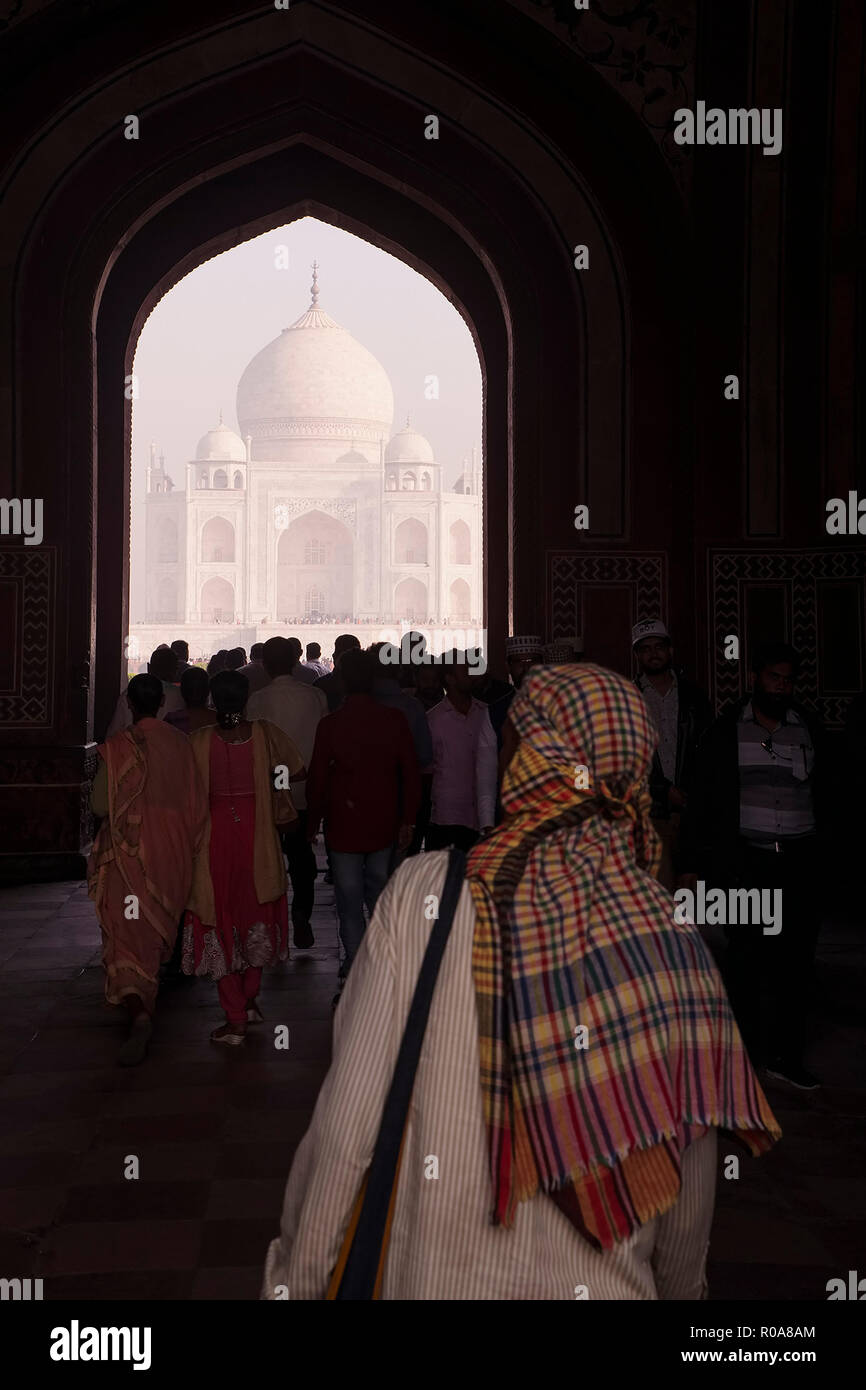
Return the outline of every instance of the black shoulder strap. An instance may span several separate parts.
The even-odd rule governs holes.
[[[336,1298],[340,1300],[372,1300],[400,1150],[417,1069],[436,982],[459,898],[465,873],[465,853],[452,847],[437,918],[434,922],[418,978],[383,1115],[368,1177],[366,1193],[355,1236]]]

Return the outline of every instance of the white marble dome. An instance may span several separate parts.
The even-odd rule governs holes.
[[[243,435],[251,434],[254,442],[328,434],[336,438],[377,440],[389,432],[393,418],[393,394],[389,378],[378,360],[347,331],[316,306],[316,292],[309,310],[252,358],[240,380],[237,392],[237,414]]]
[[[387,446],[385,453],[386,463],[434,463],[434,455],[432,447],[425,437],[413,429],[407,422],[406,426],[392,437]]]
[[[199,440],[196,450],[196,460],[229,461],[246,462],[246,449],[243,441],[237,434],[224,424],[220,415],[219,423],[211,429]]]

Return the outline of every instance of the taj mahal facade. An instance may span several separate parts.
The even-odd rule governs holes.
[[[145,657],[156,644],[185,636],[194,655],[259,641],[296,627],[303,641],[319,640],[326,650],[339,630],[353,630],[364,640],[414,627],[438,636],[440,650],[457,628],[473,633],[483,622],[482,539],[482,470],[474,446],[453,489],[447,490],[430,442],[407,423],[394,433],[394,399],[390,378],[375,357],[320,307],[315,265],[310,307],[250,361],[237,387],[238,434],[220,421],[202,437],[178,487],[152,444],[145,502],[145,620],[131,625],[129,657]]]

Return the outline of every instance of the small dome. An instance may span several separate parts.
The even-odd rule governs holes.
[[[386,462],[394,464],[409,463],[415,464],[434,463],[434,455],[430,443],[423,435],[411,428],[407,420],[407,425],[392,437],[386,448],[385,455]]]
[[[339,464],[348,464],[365,468],[369,468],[370,462],[368,458],[354,447],[338,458],[336,462]]]
[[[196,450],[196,459],[200,461],[225,461],[246,462],[246,448],[241,437],[225,425],[220,414],[219,423],[208,431],[199,441]]]

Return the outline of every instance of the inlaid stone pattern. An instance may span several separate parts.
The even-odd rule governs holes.
[[[15,613],[15,631],[6,635],[8,641],[16,641],[18,645],[11,684],[0,691],[0,726],[46,727],[52,724],[51,675],[52,662],[50,638],[56,567],[56,548],[45,545],[30,547],[19,544],[0,547],[0,588],[5,589],[10,611]]]
[[[286,529],[291,518],[313,511],[320,511],[332,516],[354,529],[356,524],[356,505],[354,501],[330,498],[308,497],[297,497],[290,499],[283,499],[277,502],[274,511],[275,525],[278,530]]]
[[[638,114],[664,156],[682,192],[689,192],[693,164],[688,149],[676,144],[673,138],[675,110],[694,106],[696,35],[694,0],[592,0],[587,10],[577,10],[572,0],[510,0],[513,4],[539,21],[554,34],[565,41],[587,62],[591,64]]]
[[[349,440],[367,440],[378,446],[382,438],[382,425],[361,419],[341,419],[307,418],[299,420],[284,419],[270,420],[254,420],[245,422],[245,426],[255,439],[283,439],[290,436],[301,438],[314,438],[331,437]]]
[[[550,635],[552,642],[584,631],[582,592],[584,587],[611,584],[630,587],[632,591],[632,611],[637,622],[645,617],[665,617],[667,612],[665,558],[662,553],[625,554],[580,551],[576,552],[553,552],[549,555]]]
[[[828,728],[841,728],[851,695],[828,693],[821,690],[818,665],[817,596],[821,581],[859,580],[864,588],[864,609],[866,605],[866,552],[862,549],[832,549],[828,548],[758,552],[740,550],[711,552],[710,630],[713,635],[713,694],[717,709],[740,697],[742,673],[738,663],[724,659],[725,637],[732,633],[744,638],[746,590],[751,583],[773,583],[785,586],[791,629],[788,638],[802,659],[797,696],[817,713]]]

